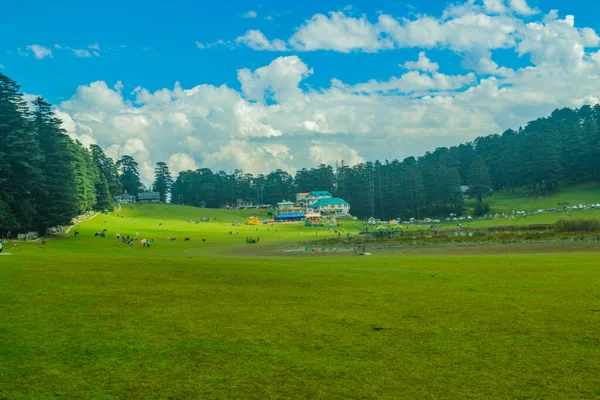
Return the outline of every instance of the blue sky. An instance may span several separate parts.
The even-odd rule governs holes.
[[[42,95],[54,103],[70,134],[85,143],[99,143],[117,157],[127,152],[136,154],[151,172],[151,163],[170,158],[174,169],[201,166],[226,169],[237,167],[256,172],[273,168],[293,169],[343,158],[356,162],[377,158],[400,158],[517,126],[561,106],[577,106],[595,101],[598,92],[585,80],[600,72],[596,65],[600,4],[595,2],[546,0],[388,1],[318,1],[290,2],[124,1],[99,2],[63,1],[9,2],[3,5],[3,23],[0,27],[0,72],[17,79],[25,93]]]
[[[109,1],[97,2],[66,1],[52,2],[35,0],[27,2],[14,1],[3,4],[3,10],[8,16],[0,26],[0,63],[6,67],[2,71],[18,80],[25,91],[42,94],[54,103],[71,96],[78,85],[98,80],[113,82],[120,80],[130,89],[140,86],[153,90],[172,86],[177,80],[187,87],[202,83],[217,85],[224,83],[239,88],[235,71],[241,68],[255,68],[269,63],[275,57],[272,53],[222,47],[203,50],[197,48],[195,42],[214,42],[220,39],[232,40],[250,29],[260,29],[269,37],[289,37],[298,26],[315,14],[341,10],[352,4],[352,15],[364,14],[374,20],[381,11],[408,17],[414,14],[440,15],[449,2],[437,0],[403,2],[389,1],[374,2],[366,1],[306,1],[293,4],[277,1],[263,1],[256,3],[244,1],[229,1],[225,7],[221,3],[210,1]],[[303,60],[318,72],[304,83],[318,87],[328,84],[332,76],[349,83],[356,83],[372,79],[385,79],[397,73],[397,65],[418,55],[419,49],[401,49],[393,52],[374,54],[356,52],[347,55],[326,51],[303,54]],[[600,20],[594,16],[600,12],[600,3],[585,1],[531,0],[528,4],[576,15],[581,26],[598,27]],[[24,49],[33,42],[53,50],[53,58],[39,62],[32,57],[20,57],[17,48]],[[51,48],[56,44],[81,49],[96,43],[100,46],[100,57],[81,58]],[[443,64],[447,73],[460,72],[460,57],[450,51],[438,51],[438,62]],[[515,66],[526,65],[527,59],[505,58]],[[256,11],[256,18],[240,18],[250,10]]]

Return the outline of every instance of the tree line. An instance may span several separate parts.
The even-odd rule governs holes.
[[[544,195],[553,192],[560,183],[578,183],[600,179],[600,105],[555,110],[550,116],[532,121],[516,130],[479,137],[473,141],[450,147],[440,147],[419,157],[369,162],[350,166],[341,161],[335,166],[322,164],[316,167],[297,171],[295,175],[279,169],[266,174],[253,175],[238,169],[230,173],[203,168],[180,172],[174,180],[165,162],[156,163],[154,183],[146,189],[140,179],[139,166],[134,158],[127,155],[115,162],[97,145],[86,148],[66,135],[49,104],[41,98],[34,100],[32,111],[28,107],[15,81],[0,73],[0,232],[35,229],[67,224],[73,217],[86,211],[110,209],[114,197],[126,192],[134,196],[148,188],[160,193],[161,201],[196,206],[215,208],[234,204],[240,199],[260,204],[273,205],[283,200],[294,200],[297,192],[325,190],[350,202],[352,214],[361,218],[376,216],[384,219],[401,218],[421,218],[464,212],[464,194],[477,198],[475,214],[485,214],[488,210],[484,200],[492,191],[527,186],[533,195]]]
[[[131,156],[125,156],[115,163],[98,145],[92,145],[88,149],[70,138],[61,126],[61,121],[55,117],[50,104],[40,97],[36,98],[29,107],[18,84],[7,76],[0,73],[0,233],[3,237],[9,232],[19,232],[31,230],[45,232],[46,228],[70,224],[73,218],[88,211],[112,209],[113,199],[125,190],[134,195],[144,188],[140,180],[138,164]],[[166,200],[167,185],[171,179],[168,171],[160,170],[159,188],[162,192],[162,199]]]
[[[352,214],[361,218],[375,216],[386,219],[399,218],[421,218],[463,212],[465,194],[476,199],[475,215],[482,215],[490,211],[483,200],[495,190],[513,190],[517,187],[527,186],[532,195],[546,195],[556,190],[560,183],[572,184],[598,180],[600,176],[600,105],[586,106],[576,109],[565,108],[554,111],[549,117],[537,119],[516,130],[509,129],[502,133],[479,137],[473,141],[446,148],[440,147],[419,157],[410,157],[400,160],[367,162],[353,166],[345,165],[343,161],[335,166],[322,164],[315,168],[301,169],[293,176],[279,169],[268,174],[255,176],[238,170],[230,174],[220,171],[216,173],[207,168],[181,172],[173,182],[171,202],[198,206],[215,207],[235,203],[236,199],[252,200],[256,204],[275,204],[283,199],[294,200],[295,193],[316,190],[325,190],[350,202]]]

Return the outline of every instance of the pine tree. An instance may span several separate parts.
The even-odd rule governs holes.
[[[4,234],[9,231],[25,230],[34,228],[37,211],[36,203],[42,179],[41,172],[41,153],[36,139],[33,134],[28,118],[29,112],[18,85],[15,81],[0,73],[0,233]]]
[[[33,115],[32,123],[41,151],[43,167],[43,179],[40,188],[40,197],[38,202],[37,225],[42,232],[49,227],[69,224],[77,214],[76,188],[75,173],[73,166],[74,159],[70,147],[72,143],[70,138],[66,135],[61,127],[61,121],[54,116],[49,103],[38,97],[33,102],[35,108]]]
[[[93,161],[99,171],[100,175],[106,179],[108,185],[111,198],[122,194],[123,190],[119,175],[118,174],[118,170],[113,160],[105,155],[103,151],[98,145],[92,144],[90,150]]]
[[[96,192],[95,187],[99,180],[99,172],[94,164],[90,154],[79,142],[71,142],[70,145],[73,161],[73,168],[75,179],[76,195],[77,209],[79,214],[89,211],[95,208],[96,202]]]
[[[107,180],[105,176],[101,175],[98,180],[98,181],[95,185],[96,200],[95,209],[99,211],[108,210],[113,209],[112,204],[111,195],[109,190],[109,186]]]
[[[477,157],[472,163],[469,175],[469,194],[477,198],[477,204],[481,206],[483,199],[491,194],[491,181],[489,172],[482,157]]]
[[[117,169],[120,171],[120,178],[121,184],[124,190],[131,195],[135,196],[141,191],[142,185],[140,178],[139,171],[139,165],[134,158],[128,155],[124,155],[116,164]]]
[[[155,180],[153,184],[153,190],[159,193],[161,202],[166,203],[167,199],[167,195],[170,193],[173,182],[169,169],[166,163],[162,162],[157,162],[155,170]]]

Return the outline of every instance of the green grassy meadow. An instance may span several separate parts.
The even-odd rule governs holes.
[[[212,210],[160,205],[131,206],[107,216],[101,215],[75,228],[81,235],[22,245],[9,256],[0,257],[0,399],[118,399],[262,398],[373,399],[516,399],[600,399],[600,272],[597,253],[510,254],[490,255],[376,253],[369,258],[351,255],[283,256],[268,250],[274,246],[328,236],[327,228],[320,231],[298,225],[270,227],[231,227],[232,220],[244,221],[255,212]],[[115,239],[116,232],[154,239],[152,247],[128,246]],[[246,245],[245,236],[260,237],[260,244]],[[107,228],[107,239],[93,237],[93,233]],[[209,223],[189,223],[201,217],[217,218]]]
[[[509,190],[504,190],[495,192],[488,198],[484,200],[490,207],[490,213],[510,213],[513,211],[534,211],[540,209],[561,208],[564,204],[569,204],[573,206],[581,204],[596,204],[600,203],[600,184],[594,183],[585,183],[587,184],[572,185],[560,188],[554,193],[550,195],[537,197],[529,193],[527,187],[521,187],[517,188],[513,191]],[[476,203],[475,199],[470,199],[465,202],[466,208],[472,213]]]

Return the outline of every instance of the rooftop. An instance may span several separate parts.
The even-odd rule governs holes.
[[[349,203],[344,200],[340,198],[323,198],[314,203],[311,207],[312,208],[316,208],[325,206],[330,205],[336,205],[340,204],[344,205],[348,205]]]
[[[290,213],[286,214],[281,214],[276,216],[275,219],[280,219],[297,218],[304,218],[305,216],[305,214],[301,213]]]
[[[315,196],[316,197],[332,197],[332,195],[330,192],[326,191],[313,191],[308,194]]]
[[[143,192],[138,194],[138,198],[142,199],[155,198],[160,198],[160,193],[156,192]]]

